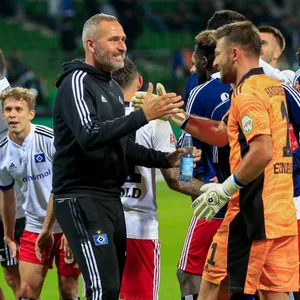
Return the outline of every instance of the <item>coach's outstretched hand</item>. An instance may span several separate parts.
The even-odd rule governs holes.
[[[184,148],[177,148],[176,151],[173,152],[168,154],[168,160],[169,164],[173,167],[179,167],[180,165],[180,157],[184,152]],[[194,168],[196,165],[195,163],[199,161],[201,159],[201,155],[202,151],[201,150],[196,148],[197,147],[193,147],[193,154]]]
[[[182,107],[184,103],[185,102],[181,101],[181,96],[178,96],[174,93],[168,93],[161,96],[153,97],[152,96],[153,91],[153,87],[152,83],[149,83],[149,87],[146,95],[143,102],[142,107],[143,110],[148,121],[161,118],[165,115],[170,114],[174,114],[178,112],[182,112],[183,110],[179,108]]]
[[[182,111],[183,112],[176,111],[176,113],[174,114],[165,115],[162,119],[163,119],[166,121],[168,121],[174,125],[181,128],[181,127],[185,121],[189,118],[189,115],[186,113]],[[161,83],[157,83],[156,87],[156,91],[158,96],[161,96],[166,94],[166,91],[164,87]]]
[[[36,255],[42,263],[45,258],[49,258],[50,256],[51,250],[54,244],[54,238],[52,232],[46,229],[43,229],[39,235],[36,241],[35,246]]]

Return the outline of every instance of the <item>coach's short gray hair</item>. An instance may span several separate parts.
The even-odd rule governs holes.
[[[83,27],[82,36],[82,40],[84,48],[86,47],[86,42],[89,37],[94,37],[95,33],[96,30],[101,21],[116,22],[118,22],[118,19],[115,17],[111,15],[106,15],[108,14],[100,13],[102,14],[97,14],[88,19],[85,23]]]

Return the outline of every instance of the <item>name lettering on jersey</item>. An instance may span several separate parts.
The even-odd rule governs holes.
[[[105,245],[108,244],[108,238],[106,233],[101,233],[101,230],[98,230],[97,232],[98,234],[93,236],[94,244],[97,246],[101,245]]]
[[[229,98],[229,94],[227,93],[222,93],[220,97],[222,102],[228,100]]]
[[[8,170],[11,171],[17,169],[17,167],[12,161],[11,164],[9,166]]]
[[[103,102],[107,102],[106,98],[102,95],[101,96],[101,101]]]
[[[35,163],[41,163],[46,161],[45,156],[45,154],[43,153],[39,153],[41,154],[36,154],[34,155]]]
[[[250,116],[246,115],[242,118],[242,127],[245,134],[247,134],[252,130],[253,126],[253,120]]]
[[[292,174],[293,172],[293,167],[292,163],[280,162],[282,163],[277,163],[273,164],[274,172],[274,174]]]
[[[122,188],[121,194],[121,198],[124,197],[133,198],[137,199],[138,197],[139,199],[142,193],[140,189],[138,188],[133,188],[125,187],[127,188]]]
[[[266,93],[267,93],[270,98],[276,96],[281,95],[285,95],[284,90],[281,86],[269,86],[264,89]]]
[[[35,175],[27,175],[26,177],[22,178],[23,183],[35,180],[39,180],[49,176],[51,175],[51,171],[49,168],[46,172]]]

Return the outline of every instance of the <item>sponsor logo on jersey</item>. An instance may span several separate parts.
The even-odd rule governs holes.
[[[250,116],[246,115],[242,118],[242,125],[244,133],[247,134],[252,131],[253,125],[253,120]]]
[[[120,103],[124,104],[123,100],[119,95],[119,99]]]
[[[17,169],[17,167],[12,161],[11,164],[9,166],[9,171],[11,171]]]
[[[46,177],[50,176],[51,175],[51,171],[49,168],[46,172],[34,175],[27,175],[26,177],[22,178],[22,181],[25,183],[31,181],[43,179]]]
[[[41,154],[36,154],[34,155],[35,163],[41,163],[46,161],[45,156],[45,154],[43,153],[39,153]]]

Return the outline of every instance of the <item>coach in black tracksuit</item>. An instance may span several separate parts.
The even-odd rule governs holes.
[[[90,50],[93,60],[88,59],[91,63],[76,60],[65,65],[65,71],[59,78],[57,82],[58,92],[53,113],[56,154],[54,159],[53,173],[54,214],[67,238],[84,277],[87,289],[88,299],[118,300],[120,281],[122,275],[125,258],[126,244],[126,231],[123,211],[120,199],[121,188],[127,176],[127,159],[132,160],[134,164],[148,167],[167,168],[176,163],[179,157],[179,152],[169,154],[148,149],[135,143],[127,136],[147,123],[147,117],[150,113],[145,109],[136,111],[125,117],[125,110],[123,102],[123,95],[117,83],[111,79],[111,73],[103,70],[102,64],[106,63],[94,56],[94,52]],[[101,28],[109,28],[107,38],[96,51],[102,51],[105,46],[114,56],[110,56],[111,60],[119,60],[118,53],[124,57],[124,40],[119,40],[120,24],[113,20],[101,20]],[[88,46],[97,47],[93,39],[88,39]],[[164,115],[158,112],[156,118]],[[152,108],[152,113],[157,110]]]

